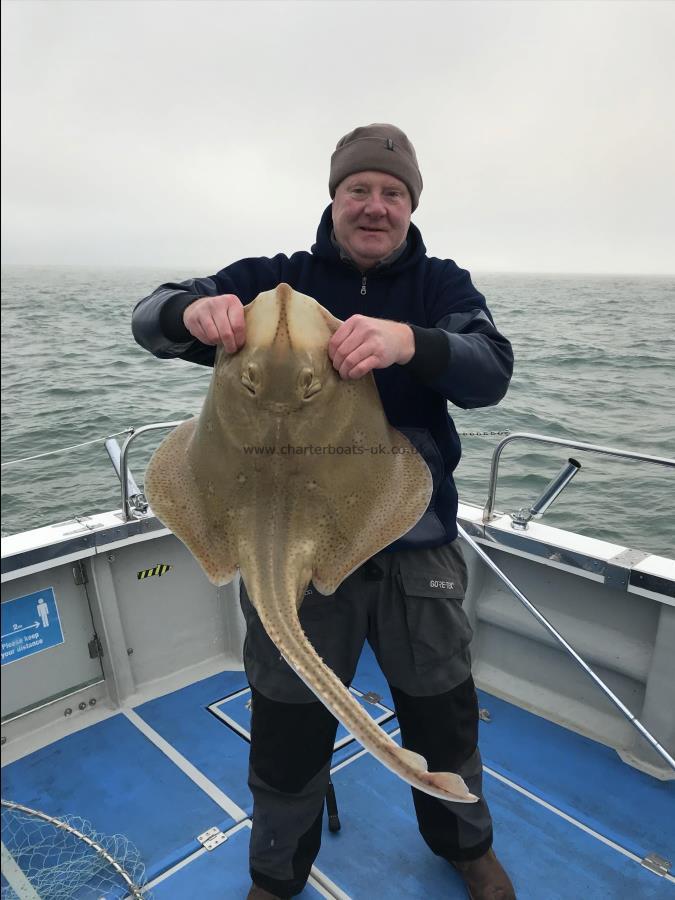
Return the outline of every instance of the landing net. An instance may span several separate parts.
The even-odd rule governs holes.
[[[58,819],[16,803],[2,799],[2,900],[120,900],[127,897],[136,900],[150,900],[150,894],[140,887],[145,880],[145,867],[135,846],[124,835],[107,836],[96,832],[89,822],[75,816],[65,816]]]

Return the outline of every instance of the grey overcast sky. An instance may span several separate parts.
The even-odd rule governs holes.
[[[45,0],[4,0],[2,12],[2,261],[23,264],[145,265],[208,275],[237,258],[309,248],[328,198],[328,165],[337,139],[357,125],[386,121],[400,125],[415,144],[425,185],[415,217],[430,254],[452,258],[470,270],[602,273],[674,273],[675,265],[675,2],[568,0],[445,2],[237,2],[189,0]]]

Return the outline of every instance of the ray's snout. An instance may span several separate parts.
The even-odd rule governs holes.
[[[339,320],[335,319],[314,299],[294,291],[288,284],[282,283],[274,289],[260,294],[245,308],[247,337],[245,345],[237,356],[238,374],[241,384],[241,394],[246,401],[253,399],[265,409],[274,413],[300,409],[307,402],[326,389],[337,377],[330,377],[333,370],[328,357],[327,349],[331,334],[339,327]]]

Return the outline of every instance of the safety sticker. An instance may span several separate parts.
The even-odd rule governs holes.
[[[154,576],[158,576],[160,577],[170,570],[173,567],[169,564],[158,564],[151,568],[141,570],[137,573],[137,577],[139,580]]]
[[[1,629],[2,633],[1,662],[2,666],[61,644],[65,642],[53,588],[49,587],[38,591],[3,602],[1,608]]]

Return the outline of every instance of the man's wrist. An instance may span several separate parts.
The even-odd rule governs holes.
[[[412,358],[405,366],[407,371],[416,378],[425,383],[429,384],[441,377],[447,372],[450,364],[450,345],[447,334],[443,329],[436,327],[428,328],[410,324],[414,336],[415,344],[415,352]]]
[[[193,302],[199,298],[187,293],[177,293],[166,301],[160,311],[160,329],[167,338],[177,343],[183,343],[194,339],[186,327],[183,318],[185,311]]]
[[[400,323],[401,327],[402,339],[401,348],[399,353],[398,364],[405,365],[410,362],[415,354],[415,336],[412,327],[406,323]]]

